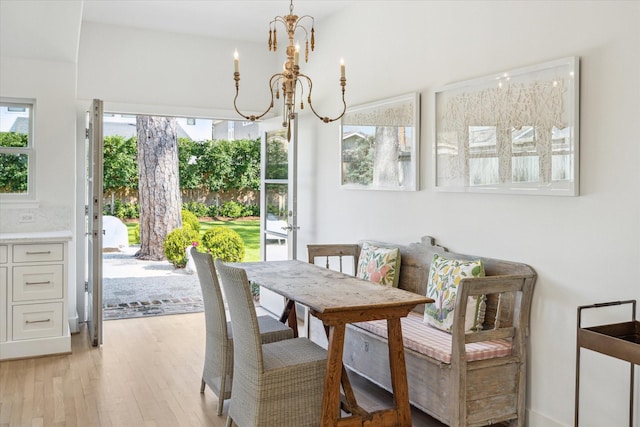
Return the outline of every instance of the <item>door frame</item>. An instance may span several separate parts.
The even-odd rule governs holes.
[[[286,240],[287,245],[288,259],[297,259],[297,239],[299,227],[298,222],[297,202],[298,198],[297,191],[298,185],[297,181],[298,175],[298,150],[297,113],[290,123],[291,128],[291,137],[288,148],[288,170],[287,179],[265,179],[267,162],[266,147],[267,137],[267,133],[273,131],[283,129],[281,118],[266,120],[260,123],[261,145],[261,176],[260,209],[261,214],[260,223],[260,249],[261,259],[264,261],[268,260],[267,255],[266,235],[269,234],[278,236]],[[269,184],[284,184],[287,183],[287,208],[288,212],[287,219],[286,232],[279,233],[267,232],[266,186]]]
[[[89,332],[88,337],[92,346],[101,346],[103,341],[102,284],[103,229],[102,225],[103,151],[104,147],[103,138],[103,100],[94,99],[88,117],[87,143],[86,216],[87,231],[86,236],[86,252],[87,280],[85,289],[88,299],[88,316],[86,320]],[[95,189],[99,189],[96,195]]]

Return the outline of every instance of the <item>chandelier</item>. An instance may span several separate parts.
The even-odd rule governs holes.
[[[270,22],[268,46],[270,51],[277,51],[278,45],[276,28],[278,23],[283,24],[287,33],[288,43],[286,50],[286,60],[283,65],[282,71],[272,75],[269,81],[271,100],[269,107],[261,115],[246,115],[240,112],[236,103],[239,93],[239,83],[240,79],[238,50],[234,51],[234,76],[236,91],[234,99],[234,107],[237,113],[247,120],[254,121],[264,117],[274,106],[274,99],[283,99],[283,127],[287,127],[287,137],[290,141],[291,133],[291,120],[295,117],[298,95],[302,100],[305,95],[305,85],[307,93],[307,103],[314,114],[326,124],[340,119],[346,111],[346,103],[344,98],[346,82],[344,60],[340,61],[340,83],[342,95],[343,110],[336,118],[323,117],[317,113],[312,103],[312,81],[310,77],[300,72],[299,60],[300,54],[300,44],[294,44],[296,31],[300,31],[304,33],[305,44],[304,61],[308,63],[309,47],[313,52],[315,45],[314,17],[307,15],[300,17],[293,14],[293,4],[291,0],[289,14],[285,16],[277,16]],[[304,20],[311,20],[311,27],[310,31],[302,24]],[[304,101],[299,101],[300,109],[304,109]]]

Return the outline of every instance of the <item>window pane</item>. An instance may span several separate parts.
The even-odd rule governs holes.
[[[499,183],[499,163],[497,155],[497,128],[494,126],[469,126],[469,159],[468,163],[469,167],[469,186],[475,186],[494,185]]]
[[[523,126],[517,129],[512,129],[512,152],[514,155],[530,153],[536,153],[536,148],[535,143],[536,139],[535,128],[532,126]]]
[[[539,156],[535,155],[533,156],[526,156],[514,157],[512,160],[512,182],[540,182],[540,167]]]
[[[287,227],[288,213],[288,184],[266,184],[266,205],[267,209],[266,228],[266,232],[270,231],[281,234],[286,234],[286,230],[281,227]]]
[[[8,154],[0,153],[0,193],[23,194],[28,192],[28,155],[24,154]]]
[[[571,181],[573,174],[573,156],[569,155],[558,155],[552,157],[552,181]]]
[[[470,156],[475,157],[490,154],[497,154],[497,128],[494,126],[469,126],[469,152]]]
[[[30,115],[31,109],[29,105],[4,104],[0,106],[0,147],[29,147],[30,120]]]
[[[0,147],[13,147],[24,148],[28,147],[28,134],[23,134],[8,132],[0,132]]]
[[[344,125],[343,130],[342,153],[342,184],[352,184],[371,185],[373,181],[374,160],[375,126],[350,126]]]
[[[288,179],[288,143],[285,130],[267,132],[266,151],[266,164],[265,179]]]
[[[499,163],[497,157],[487,157],[485,158],[471,158],[469,161],[469,185],[471,186],[494,185],[499,183]]]

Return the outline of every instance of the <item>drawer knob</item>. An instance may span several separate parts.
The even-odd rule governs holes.
[[[29,255],[38,255],[47,254],[51,254],[51,251],[27,251],[26,254]]]
[[[36,320],[30,321],[32,320],[26,320],[25,323],[27,324],[42,323],[46,323],[51,321],[51,319],[44,319],[42,320]]]
[[[24,284],[29,285],[38,285],[49,284],[52,282],[50,281],[42,281],[38,282],[27,282]]]

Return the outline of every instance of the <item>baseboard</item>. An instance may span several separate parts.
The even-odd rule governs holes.
[[[528,423],[526,424],[530,427],[570,427],[569,425],[563,424],[544,415],[539,412],[533,410],[527,409]]]
[[[74,334],[79,332],[79,318],[77,312],[74,317],[69,317],[68,321],[69,325],[70,333]]]
[[[63,336],[4,342],[0,343],[0,360],[9,360],[56,354],[65,354],[71,352],[71,341],[70,336],[67,331],[67,334]]]

